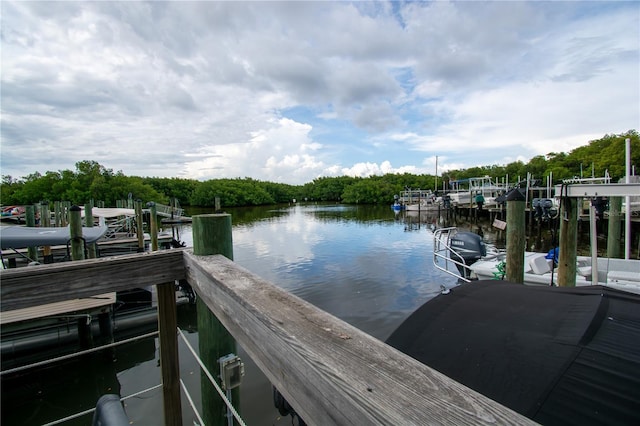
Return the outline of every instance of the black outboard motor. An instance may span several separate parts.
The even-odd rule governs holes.
[[[481,236],[472,232],[459,232],[450,238],[450,246],[460,257],[450,252],[450,258],[458,262],[461,262],[460,256],[461,257],[465,265],[470,266],[482,257],[486,255],[486,246]],[[469,278],[469,271],[461,265],[456,264],[461,276],[465,278]]]
[[[534,209],[535,213],[534,215],[537,220],[547,221],[552,218],[556,217],[558,213],[556,208],[553,205],[553,201],[548,198],[534,198],[532,202],[532,206]]]

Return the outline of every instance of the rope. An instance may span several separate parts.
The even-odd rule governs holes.
[[[181,379],[180,378],[180,383],[183,390],[194,413],[196,416],[200,425],[204,425],[204,421],[203,420],[199,414],[193,400],[190,395],[183,380]]]
[[[181,337],[206,375],[211,383],[214,387],[227,406],[227,407],[232,413],[234,417],[238,422],[242,426],[246,426],[246,425],[237,412],[222,390],[206,367],[202,362],[197,354],[188,341],[180,328],[178,328],[178,332]]]

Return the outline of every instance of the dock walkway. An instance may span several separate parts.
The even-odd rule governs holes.
[[[0,271],[2,312],[66,300],[72,297],[83,298],[115,291],[157,285],[158,293],[161,365],[163,369],[165,424],[181,425],[174,287],[175,280],[187,280],[207,307],[243,347],[269,379],[308,424],[378,425],[425,424],[535,424],[528,419],[407,356],[365,333],[240,267],[221,255],[198,256],[188,249],[175,249],[98,259],[92,259]]]

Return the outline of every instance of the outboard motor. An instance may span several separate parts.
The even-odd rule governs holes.
[[[548,198],[534,198],[532,202],[532,207],[534,208],[535,212],[534,216],[539,220],[547,221],[551,218],[555,218],[558,214],[557,210],[554,206],[552,200]]]
[[[450,247],[461,257],[457,257],[454,253],[450,253],[450,258],[460,263],[462,257],[465,265],[469,266],[471,265],[484,256],[486,256],[486,246],[481,236],[472,232],[459,232],[450,238]],[[456,264],[461,276],[469,279],[469,271],[461,265]]]

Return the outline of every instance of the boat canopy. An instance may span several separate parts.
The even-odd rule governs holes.
[[[65,245],[70,241],[70,227],[36,227],[14,226],[4,226],[0,228],[0,249],[33,247],[42,246]],[[94,243],[102,237],[108,230],[108,226],[100,226],[96,227],[82,227],[83,237],[87,243]]]
[[[132,217],[136,216],[135,209],[121,208],[104,208],[92,207],[92,213],[93,217],[111,218],[123,216]],[[85,217],[85,211],[82,207],[81,213],[81,217]]]
[[[582,287],[558,287],[528,286],[502,281],[477,281],[462,285],[425,303],[409,317],[388,339],[387,343],[428,366],[541,424],[552,425],[640,424],[640,299],[640,295],[625,292],[597,285]]]

